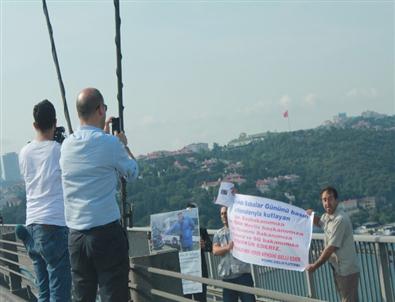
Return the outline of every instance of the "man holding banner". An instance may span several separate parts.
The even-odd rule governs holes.
[[[359,267],[353,237],[351,221],[347,214],[338,207],[339,203],[337,199],[338,195],[337,190],[331,187],[326,187],[321,192],[321,200],[326,213],[322,217],[314,216],[314,224],[324,229],[325,239],[325,248],[319,258],[314,263],[307,266],[306,270],[312,273],[328,260],[333,270],[336,287],[341,297],[341,302],[354,302],[358,301],[358,293]],[[310,216],[312,212],[310,208],[307,212]]]
[[[233,257],[231,252],[233,248],[233,242],[230,237],[230,233],[229,228],[227,214],[227,207],[221,207],[220,216],[221,214],[221,220],[224,225],[224,227],[217,231],[213,239],[213,254],[222,257],[218,266],[218,275],[226,282],[253,287],[254,286],[251,271],[250,264],[245,263]],[[241,302],[255,302],[255,295],[245,293],[223,288],[223,302],[237,302],[240,296]]]

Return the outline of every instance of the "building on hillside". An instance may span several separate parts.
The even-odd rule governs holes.
[[[178,169],[182,171],[190,169],[187,167],[189,166],[184,165],[177,160],[174,162],[174,166]]]
[[[182,155],[186,155],[194,153],[194,152],[189,149],[185,147],[182,147],[184,148],[175,151],[169,152],[172,154],[170,154],[171,156]]]
[[[378,119],[387,117],[387,115],[385,114],[381,114],[374,111],[366,111],[361,113],[361,116],[365,118],[374,118]]]
[[[240,185],[246,182],[246,179],[241,176],[240,174],[236,173],[230,173],[224,177],[224,181],[229,182],[236,183]]]
[[[377,204],[377,199],[374,197],[365,197],[358,200],[358,205],[359,207],[369,211],[370,210],[376,210]]]
[[[351,128],[356,129],[367,129],[372,127],[372,126],[368,121],[362,120],[358,122],[351,126]]]
[[[258,179],[256,182],[256,188],[262,193],[268,192],[273,189],[276,188],[279,183],[279,182],[283,182],[294,183],[299,180],[299,176],[295,174],[290,174],[288,175],[282,175],[275,177],[270,177],[263,179]]]
[[[241,161],[239,161],[235,163],[232,162],[227,164],[226,169],[229,170],[235,170],[233,171],[240,169],[241,167],[242,169],[244,165],[243,164]]]
[[[330,120],[327,120],[323,122],[322,125],[319,126],[319,128],[324,129],[331,129],[329,128],[334,127],[334,122]]]
[[[148,159],[148,156],[146,155],[138,155],[137,158],[137,160],[141,160],[140,161]]]
[[[336,123],[342,123],[346,121],[347,119],[347,114],[345,113],[337,113],[339,114],[333,117],[333,121]]]
[[[217,165],[218,161],[216,158],[212,158],[208,159],[205,159],[201,164],[201,166],[202,170],[209,171],[210,171],[210,168],[216,165]]]
[[[299,176],[295,174],[291,174],[287,175],[279,176],[278,179],[280,181],[290,182],[292,183],[296,182],[299,178]]]
[[[146,157],[148,159],[155,159],[160,158],[167,157],[172,155],[172,152],[168,151],[153,151],[155,152],[148,153]]]
[[[201,188],[207,191],[210,189],[208,188],[214,188],[220,185],[221,179],[216,180],[218,181],[207,182],[205,181],[201,186]]]
[[[198,160],[196,158],[192,157],[188,157],[186,160],[190,163],[197,165],[198,164]]]
[[[204,151],[209,151],[209,148],[208,143],[193,143],[184,147],[185,149],[195,153],[198,153]]]
[[[350,199],[340,202],[345,212],[347,212],[350,216],[359,212],[363,209],[369,211],[375,211],[377,206],[377,199],[374,197],[362,197],[364,198],[360,198]]]
[[[258,179],[256,182],[256,188],[262,193],[268,192],[270,191],[272,186],[272,182],[271,179]]]
[[[241,133],[239,136],[239,138],[231,140],[227,145],[228,148],[235,148],[247,145],[254,142],[258,142],[264,140],[267,134],[265,133],[261,133],[250,135],[245,134],[247,133]]]
[[[352,215],[357,213],[361,210],[358,207],[358,200],[356,199],[351,199],[347,200],[340,202],[340,206],[341,204],[343,208],[346,213],[351,216]]]
[[[146,155],[141,155],[137,158],[140,160],[149,160],[168,157],[173,156],[182,155],[186,155],[194,153],[196,153],[204,151],[209,151],[209,148],[207,143],[193,143],[175,151],[166,151],[164,150],[160,151],[156,151],[149,153]]]
[[[12,152],[4,154],[1,158],[1,162],[2,178],[6,181],[19,181],[21,180],[21,176],[19,166],[18,157],[17,153],[13,152]]]

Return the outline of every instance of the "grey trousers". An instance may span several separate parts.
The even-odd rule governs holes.
[[[334,273],[334,275],[337,291],[339,292],[341,299],[342,302],[358,302],[358,286],[360,274],[358,273],[351,274],[346,276],[341,276]]]

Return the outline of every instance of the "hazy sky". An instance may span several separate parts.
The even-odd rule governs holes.
[[[226,143],[243,132],[250,134],[266,131],[287,131],[288,125],[281,113],[289,109],[291,129],[313,128],[340,112],[358,116],[364,110],[372,110],[391,115],[395,114],[394,79],[394,1],[121,1],[123,69],[124,84],[125,128],[132,149],[137,155],[157,150],[174,150],[193,142]],[[32,107],[46,97],[55,104],[60,124],[65,125],[59,87],[51,53],[48,33],[40,1],[1,0],[1,153],[17,151],[34,136],[32,125]],[[78,125],[75,107],[75,97],[82,88],[92,86],[101,90],[109,107],[108,114],[117,115],[114,30],[114,14],[113,1],[55,1],[47,0],[74,130]]]

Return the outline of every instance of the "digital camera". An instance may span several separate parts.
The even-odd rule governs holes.
[[[112,133],[113,135],[115,131],[119,133],[120,131],[120,118],[116,118],[114,117],[111,122],[112,124]]]
[[[66,137],[65,134],[65,128],[61,126],[60,127],[56,127],[54,135],[54,140],[60,144],[62,144],[62,143]]]

